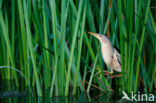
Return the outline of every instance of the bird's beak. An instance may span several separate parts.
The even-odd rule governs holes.
[[[87,32],[90,34],[94,36],[98,39],[103,35],[91,32]]]

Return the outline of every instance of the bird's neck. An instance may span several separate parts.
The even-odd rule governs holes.
[[[101,50],[103,59],[107,66],[111,63],[112,50],[112,46],[108,44],[106,45],[107,44],[102,44],[101,46]]]

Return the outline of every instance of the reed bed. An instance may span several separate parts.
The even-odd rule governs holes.
[[[28,87],[35,87],[38,96],[44,96],[43,89],[50,89],[49,96],[68,96],[69,94],[76,95],[76,91],[78,91],[90,93],[90,88],[98,88],[98,91],[105,92],[112,91],[114,88],[118,90],[114,92],[121,93],[122,91],[133,92],[142,91],[146,93],[152,92],[156,86],[156,74],[155,55],[156,51],[155,46],[156,30],[155,9],[154,0],[99,0],[26,0],[0,0],[0,74],[1,80],[13,80],[17,87],[23,88]],[[100,33],[108,36],[114,46],[120,50],[122,65],[122,77],[113,79],[109,79],[103,74],[103,70],[109,70],[103,62],[100,48],[100,44],[97,39],[87,34],[88,31]]]

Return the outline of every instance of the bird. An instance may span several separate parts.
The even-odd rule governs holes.
[[[118,72],[122,72],[121,67],[121,57],[118,51],[113,47],[111,42],[108,37],[102,34],[101,34],[90,32],[87,33],[90,34],[97,38],[100,42],[101,44],[101,49],[102,57],[107,67],[108,67],[112,70],[110,72],[108,71],[104,71],[105,75],[110,75],[114,73],[114,71]],[[118,77],[117,75],[116,77]]]

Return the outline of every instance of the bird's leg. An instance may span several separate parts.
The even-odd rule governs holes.
[[[109,75],[113,74],[113,69],[111,69],[111,72],[107,71],[104,71],[104,75]]]

